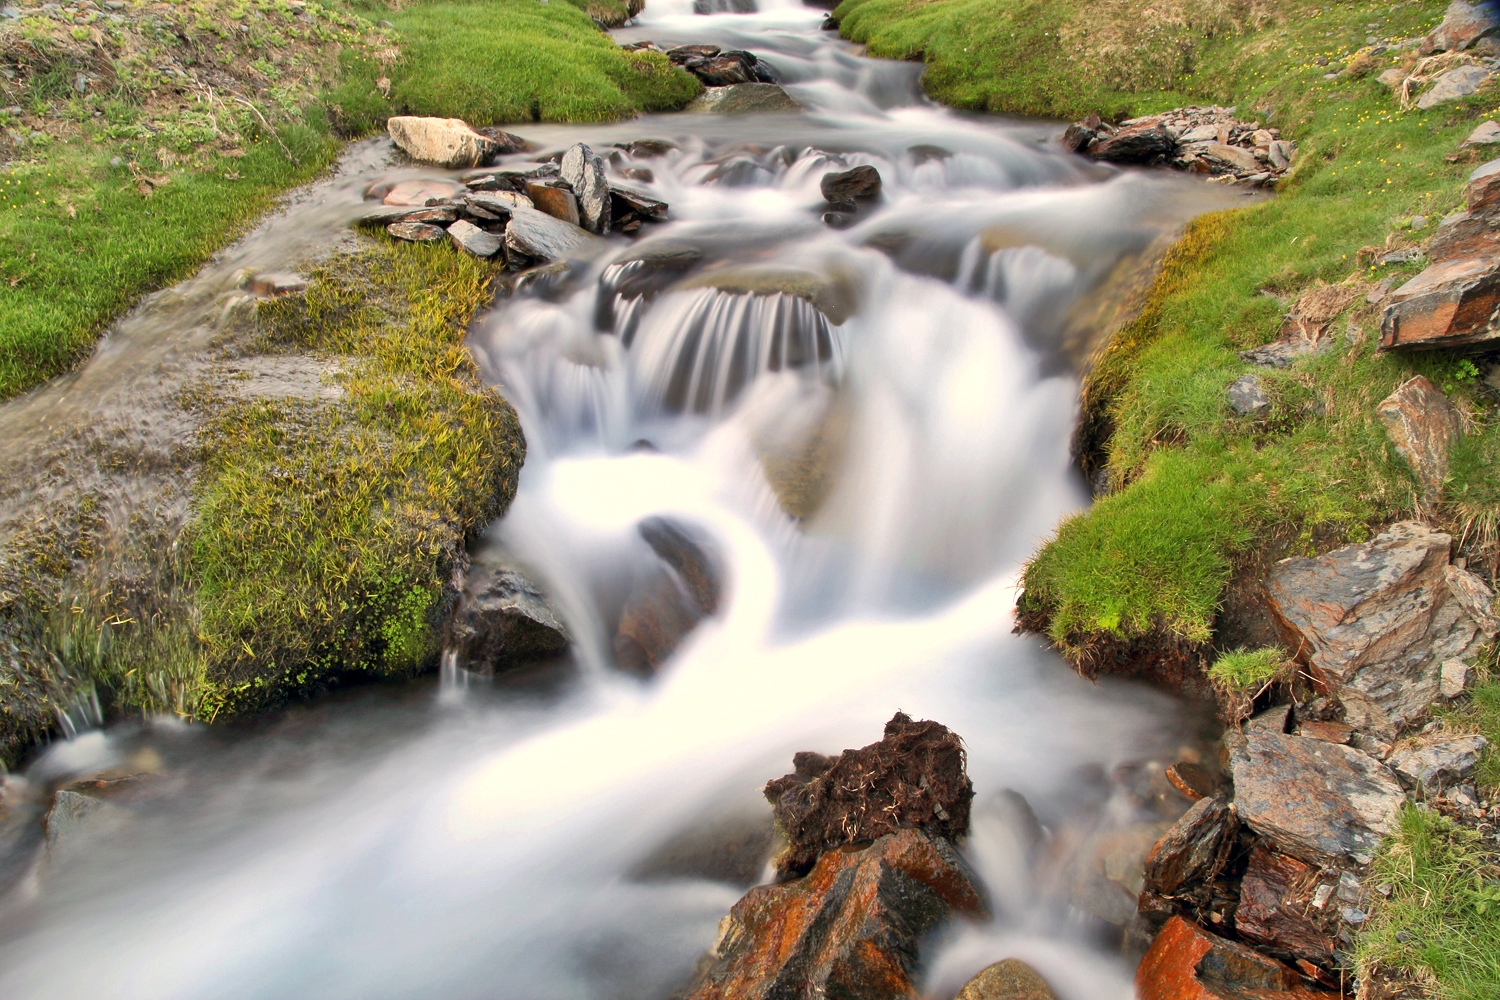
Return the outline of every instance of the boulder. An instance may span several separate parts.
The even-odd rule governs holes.
[[[1451,447],[1463,433],[1460,418],[1443,393],[1424,376],[1415,376],[1400,386],[1377,405],[1376,411],[1397,451],[1407,463],[1423,487],[1424,496],[1430,499],[1438,497],[1448,473]]]
[[[576,143],[565,152],[560,164],[560,178],[570,186],[577,201],[577,211],[582,227],[592,233],[601,234],[609,232],[611,221],[611,207],[610,188],[605,178],[603,161],[584,143]]]
[[[1484,67],[1475,65],[1467,65],[1454,68],[1440,75],[1429,89],[1417,100],[1417,109],[1427,110],[1438,105],[1454,101],[1473,94],[1492,76],[1491,71]]]
[[[788,848],[775,860],[778,873],[792,877],[810,870],[819,856],[845,845],[868,841],[908,828],[921,829],[939,838],[956,839],[967,833],[974,788],[966,773],[966,753],[958,736],[937,722],[915,721],[898,711],[886,725],[881,741],[831,757],[813,752],[800,752],[793,757],[794,771],[765,785],[778,826],[788,837]]]
[[[1466,203],[1469,212],[1482,212],[1500,202],[1500,159],[1495,159],[1479,166],[1471,173],[1466,184]]]
[[[1472,775],[1488,743],[1486,737],[1477,735],[1421,737],[1409,744],[1399,746],[1390,755],[1386,763],[1411,787],[1420,790],[1427,796],[1435,796],[1449,786],[1460,783]]]
[[[1349,743],[1354,733],[1353,727],[1342,723],[1312,720],[1301,723],[1297,730],[1297,735],[1332,743],[1343,744]]]
[[[420,222],[398,222],[390,224],[386,228],[387,233],[396,239],[408,242],[435,242],[443,239],[446,234],[443,228],[439,226]]]
[[[639,575],[625,603],[613,643],[617,667],[640,676],[653,675],[701,620],[718,612],[722,571],[710,540],[678,523],[654,516],[639,523],[638,532],[660,559]]]
[[[1244,375],[1232,382],[1226,391],[1228,402],[1232,411],[1238,415],[1261,419],[1269,414],[1271,407],[1270,399],[1263,390],[1260,379],[1253,375]]]
[[[387,129],[394,143],[414,160],[451,169],[471,168],[477,166],[500,150],[501,144],[475,131],[460,119],[407,116],[395,116],[387,120]]]
[[[512,209],[511,219],[505,230],[505,245],[508,257],[513,253],[526,260],[546,262],[566,259],[589,253],[608,245],[582,228],[536,210],[518,205]]]
[[[1011,958],[997,962],[985,968],[968,982],[958,993],[956,1000],[1060,1000],[1043,977],[1023,961]]]
[[[1381,350],[1471,347],[1485,349],[1500,341],[1500,323],[1496,323],[1496,311],[1500,304],[1500,259],[1484,256],[1450,259],[1435,263],[1395,290],[1388,298],[1382,321],[1380,346]]]
[[[1481,211],[1477,213],[1462,211],[1444,218],[1440,223],[1429,245],[1428,254],[1434,264],[1464,258],[1500,258],[1500,220],[1495,213]]]
[[[825,200],[835,204],[848,201],[876,199],[880,196],[882,185],[881,176],[875,167],[868,165],[862,165],[843,172],[830,172],[823,175],[820,181],[820,190]]]
[[[1154,844],[1144,863],[1144,890],[1160,896],[1171,897],[1192,885],[1211,881],[1223,866],[1234,841],[1235,818],[1223,797],[1202,797]]]
[[[456,247],[477,257],[485,259],[491,258],[501,250],[503,243],[501,238],[485,231],[465,220],[458,220],[448,227],[447,234]]]
[[[710,57],[694,59],[683,63],[684,67],[700,79],[705,85],[715,87],[747,83],[758,82],[754,57],[744,58],[748,53],[730,52]]]
[[[983,901],[957,851],[944,839],[913,828],[885,834],[863,849],[851,844],[825,852],[807,875],[794,881],[752,888],[720,923],[718,937],[684,996],[689,1000],[774,1000],[834,996],[851,1000],[913,1000],[918,995],[912,981],[922,937],[955,913],[977,917],[986,913]]]
[[[1454,0],[1447,9],[1444,19],[1421,43],[1419,50],[1423,55],[1447,51],[1462,51],[1471,47],[1482,38],[1495,33],[1500,24],[1480,5],[1472,5],[1461,0]]]
[[[1295,960],[1301,958],[1323,967],[1329,967],[1334,961],[1335,936],[1319,923],[1320,909],[1314,905],[1319,873],[1316,868],[1294,858],[1270,850],[1263,844],[1257,844],[1251,853],[1240,891],[1240,900],[1235,912],[1235,930],[1244,939]]]
[[[563,181],[554,179],[531,181],[526,184],[526,195],[536,209],[546,214],[575,226],[580,226],[581,216],[577,199],[571,188]]]
[[[802,110],[800,105],[778,85],[770,83],[745,83],[724,87],[709,87],[682,110],[687,112],[728,114],[777,113],[794,112]]]
[[[562,619],[533,580],[520,567],[505,559],[494,559],[473,569],[447,628],[446,643],[458,653],[461,664],[473,672],[491,673],[560,655],[570,643],[570,635]]]
[[[1337,995],[1306,989],[1297,973],[1291,968],[1244,945],[1211,934],[1176,915],[1167,921],[1137,968],[1135,983],[1138,1000],[1309,1000],[1337,1000]]]
[[[1111,134],[1101,135],[1090,142],[1086,149],[1088,155],[1098,160],[1126,164],[1148,163],[1160,156],[1169,156],[1177,149],[1177,141],[1169,131],[1153,120],[1122,128]]]
[[[447,181],[437,180],[412,180],[398,183],[390,187],[383,196],[383,204],[392,206],[415,207],[424,207],[434,203],[443,203],[460,195],[464,189],[462,185]]]
[[[1235,791],[1235,805],[1239,820],[1289,854],[1313,864],[1332,864],[1348,858],[1372,855],[1382,836],[1394,831],[1398,809],[1406,799],[1400,785],[1386,766],[1353,748],[1302,737],[1268,732],[1243,733],[1232,732],[1225,737]]]
[[[1201,149],[1196,151],[1198,155],[1235,170],[1253,173],[1261,169],[1259,161],[1251,150],[1222,143],[1212,143]]]
[[[1269,610],[1291,647],[1322,689],[1337,694],[1346,707],[1345,722],[1364,729],[1346,713],[1353,695],[1345,696],[1344,689],[1354,687],[1397,729],[1420,714],[1437,697],[1440,663],[1451,658],[1468,659],[1483,645],[1485,634],[1458,599],[1448,581],[1450,536],[1415,522],[1402,522],[1366,543],[1347,546],[1317,557],[1282,560],[1265,581]]]

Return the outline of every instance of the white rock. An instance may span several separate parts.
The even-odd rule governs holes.
[[[497,143],[476,132],[460,119],[407,116],[395,116],[387,120],[387,129],[394,143],[415,160],[453,169],[476,167],[499,148]]]

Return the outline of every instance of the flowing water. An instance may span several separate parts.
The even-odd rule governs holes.
[[[105,768],[158,773],[16,879],[0,910],[0,995],[10,998],[662,998],[683,983],[744,885],[697,874],[666,846],[767,822],[759,785],[789,769],[792,752],[869,744],[895,710],[941,721],[965,737],[977,798],[967,853],[993,898],[993,921],[950,928],[924,948],[923,991],[943,998],[986,963],[1014,954],[1033,962],[1068,1000],[1130,997],[1129,964],[1078,886],[1100,843],[1153,819],[1150,774],[1195,740],[1194,722],[1170,698],[1134,685],[1085,683],[1033,638],[1011,635],[1018,565],[1087,495],[1067,457],[1089,314],[1161,237],[1225,196],[1187,179],[1108,171],[1056,153],[1052,126],[952,114],[921,99],[915,65],[876,63],[816,28],[821,14],[798,7],[705,16],[655,0],[641,23],[620,37],[750,48],[771,65],[807,113],[742,117],[666,115],[607,126],[522,129],[548,150],[662,137],[676,145],[662,157],[619,156],[612,169],[649,168],[653,179],[632,182],[670,203],[673,220],[496,304],[469,332],[481,368],[519,410],[530,449],[515,504],[478,545],[525,564],[563,612],[576,643],[569,663],[492,681],[446,665],[442,680],[354,691],[255,724],[207,729],[162,721],[92,732],[54,746],[26,775],[34,788]],[[724,599],[651,680],[614,669],[612,633],[633,580],[654,557],[635,527],[650,516],[667,516],[707,537],[724,571]],[[842,231],[821,223],[821,174],[864,163],[878,167],[884,198]],[[385,168],[367,145],[324,190],[322,219],[352,217],[363,185]],[[1009,789],[1026,797],[1050,838],[1031,853]],[[305,250],[270,225],[252,245]],[[234,254],[197,280],[226,286]]]

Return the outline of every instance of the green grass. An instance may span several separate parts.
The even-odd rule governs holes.
[[[436,651],[436,632],[448,569],[468,537],[509,506],[525,451],[515,411],[479,379],[462,340],[471,316],[492,297],[493,269],[445,246],[406,245],[366,239],[359,250],[338,256],[314,271],[308,293],[261,306],[266,348],[311,352],[341,361],[342,401],[221,401],[210,403],[217,415],[204,434],[205,468],[195,487],[196,520],[189,535],[209,674],[228,713],[264,708],[348,674],[406,675],[428,664]]]
[[[458,116],[475,125],[544,121],[603,121],[643,112],[679,109],[702,89],[697,80],[656,53],[624,51],[598,29],[580,4],[561,2],[543,5],[531,0],[488,0],[481,2],[425,4],[389,14],[401,38],[400,58],[384,65],[358,53],[346,59],[346,78],[329,101],[341,129],[356,135],[378,130],[392,114]]]
[[[1236,690],[1253,694],[1282,675],[1289,663],[1289,658],[1282,650],[1272,647],[1253,650],[1237,649],[1221,655],[1209,670],[1208,675],[1210,679],[1229,686]]]
[[[1500,858],[1471,831],[1456,826],[1439,815],[1408,806],[1401,814],[1398,831],[1384,842],[1367,885],[1389,885],[1391,897],[1377,900],[1369,925],[1361,937],[1357,958],[1365,978],[1379,968],[1403,970],[1429,994],[1447,1000],[1492,1000],[1500,991]]]

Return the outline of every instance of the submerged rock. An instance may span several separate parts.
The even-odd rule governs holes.
[[[661,561],[639,575],[625,604],[613,643],[617,667],[640,676],[650,676],[663,664],[697,625],[718,610],[721,586],[721,568],[709,539],[677,522],[654,516],[640,523],[637,530]]]
[[[452,169],[473,168],[500,150],[501,144],[475,131],[460,119],[410,116],[395,116],[387,120],[387,129],[394,143],[414,160]]]
[[[856,200],[871,200],[880,197],[882,185],[881,176],[875,167],[868,165],[862,165],[843,172],[830,172],[823,175],[820,182],[820,190],[826,201],[836,204]]]
[[[689,112],[726,114],[779,113],[801,111],[802,107],[778,85],[771,83],[746,83],[723,87],[709,87],[682,110]]]
[[[490,673],[560,655],[571,642],[565,623],[538,586],[520,567],[501,557],[472,570],[448,628],[447,643],[458,652],[462,664],[473,672]]]
[[[1004,959],[985,968],[966,984],[957,995],[956,1000],[1059,1000],[1044,978],[1027,964],[1017,959]]]
[[[765,796],[772,804],[778,827],[785,832],[790,843],[775,865],[784,877],[808,871],[820,855],[843,845],[871,840],[900,829],[919,828],[941,838],[958,839],[967,833],[974,788],[966,773],[966,755],[961,739],[941,724],[927,720],[915,721],[899,711],[888,721],[881,741],[831,757],[808,751],[794,755],[794,771],[765,785]]]

